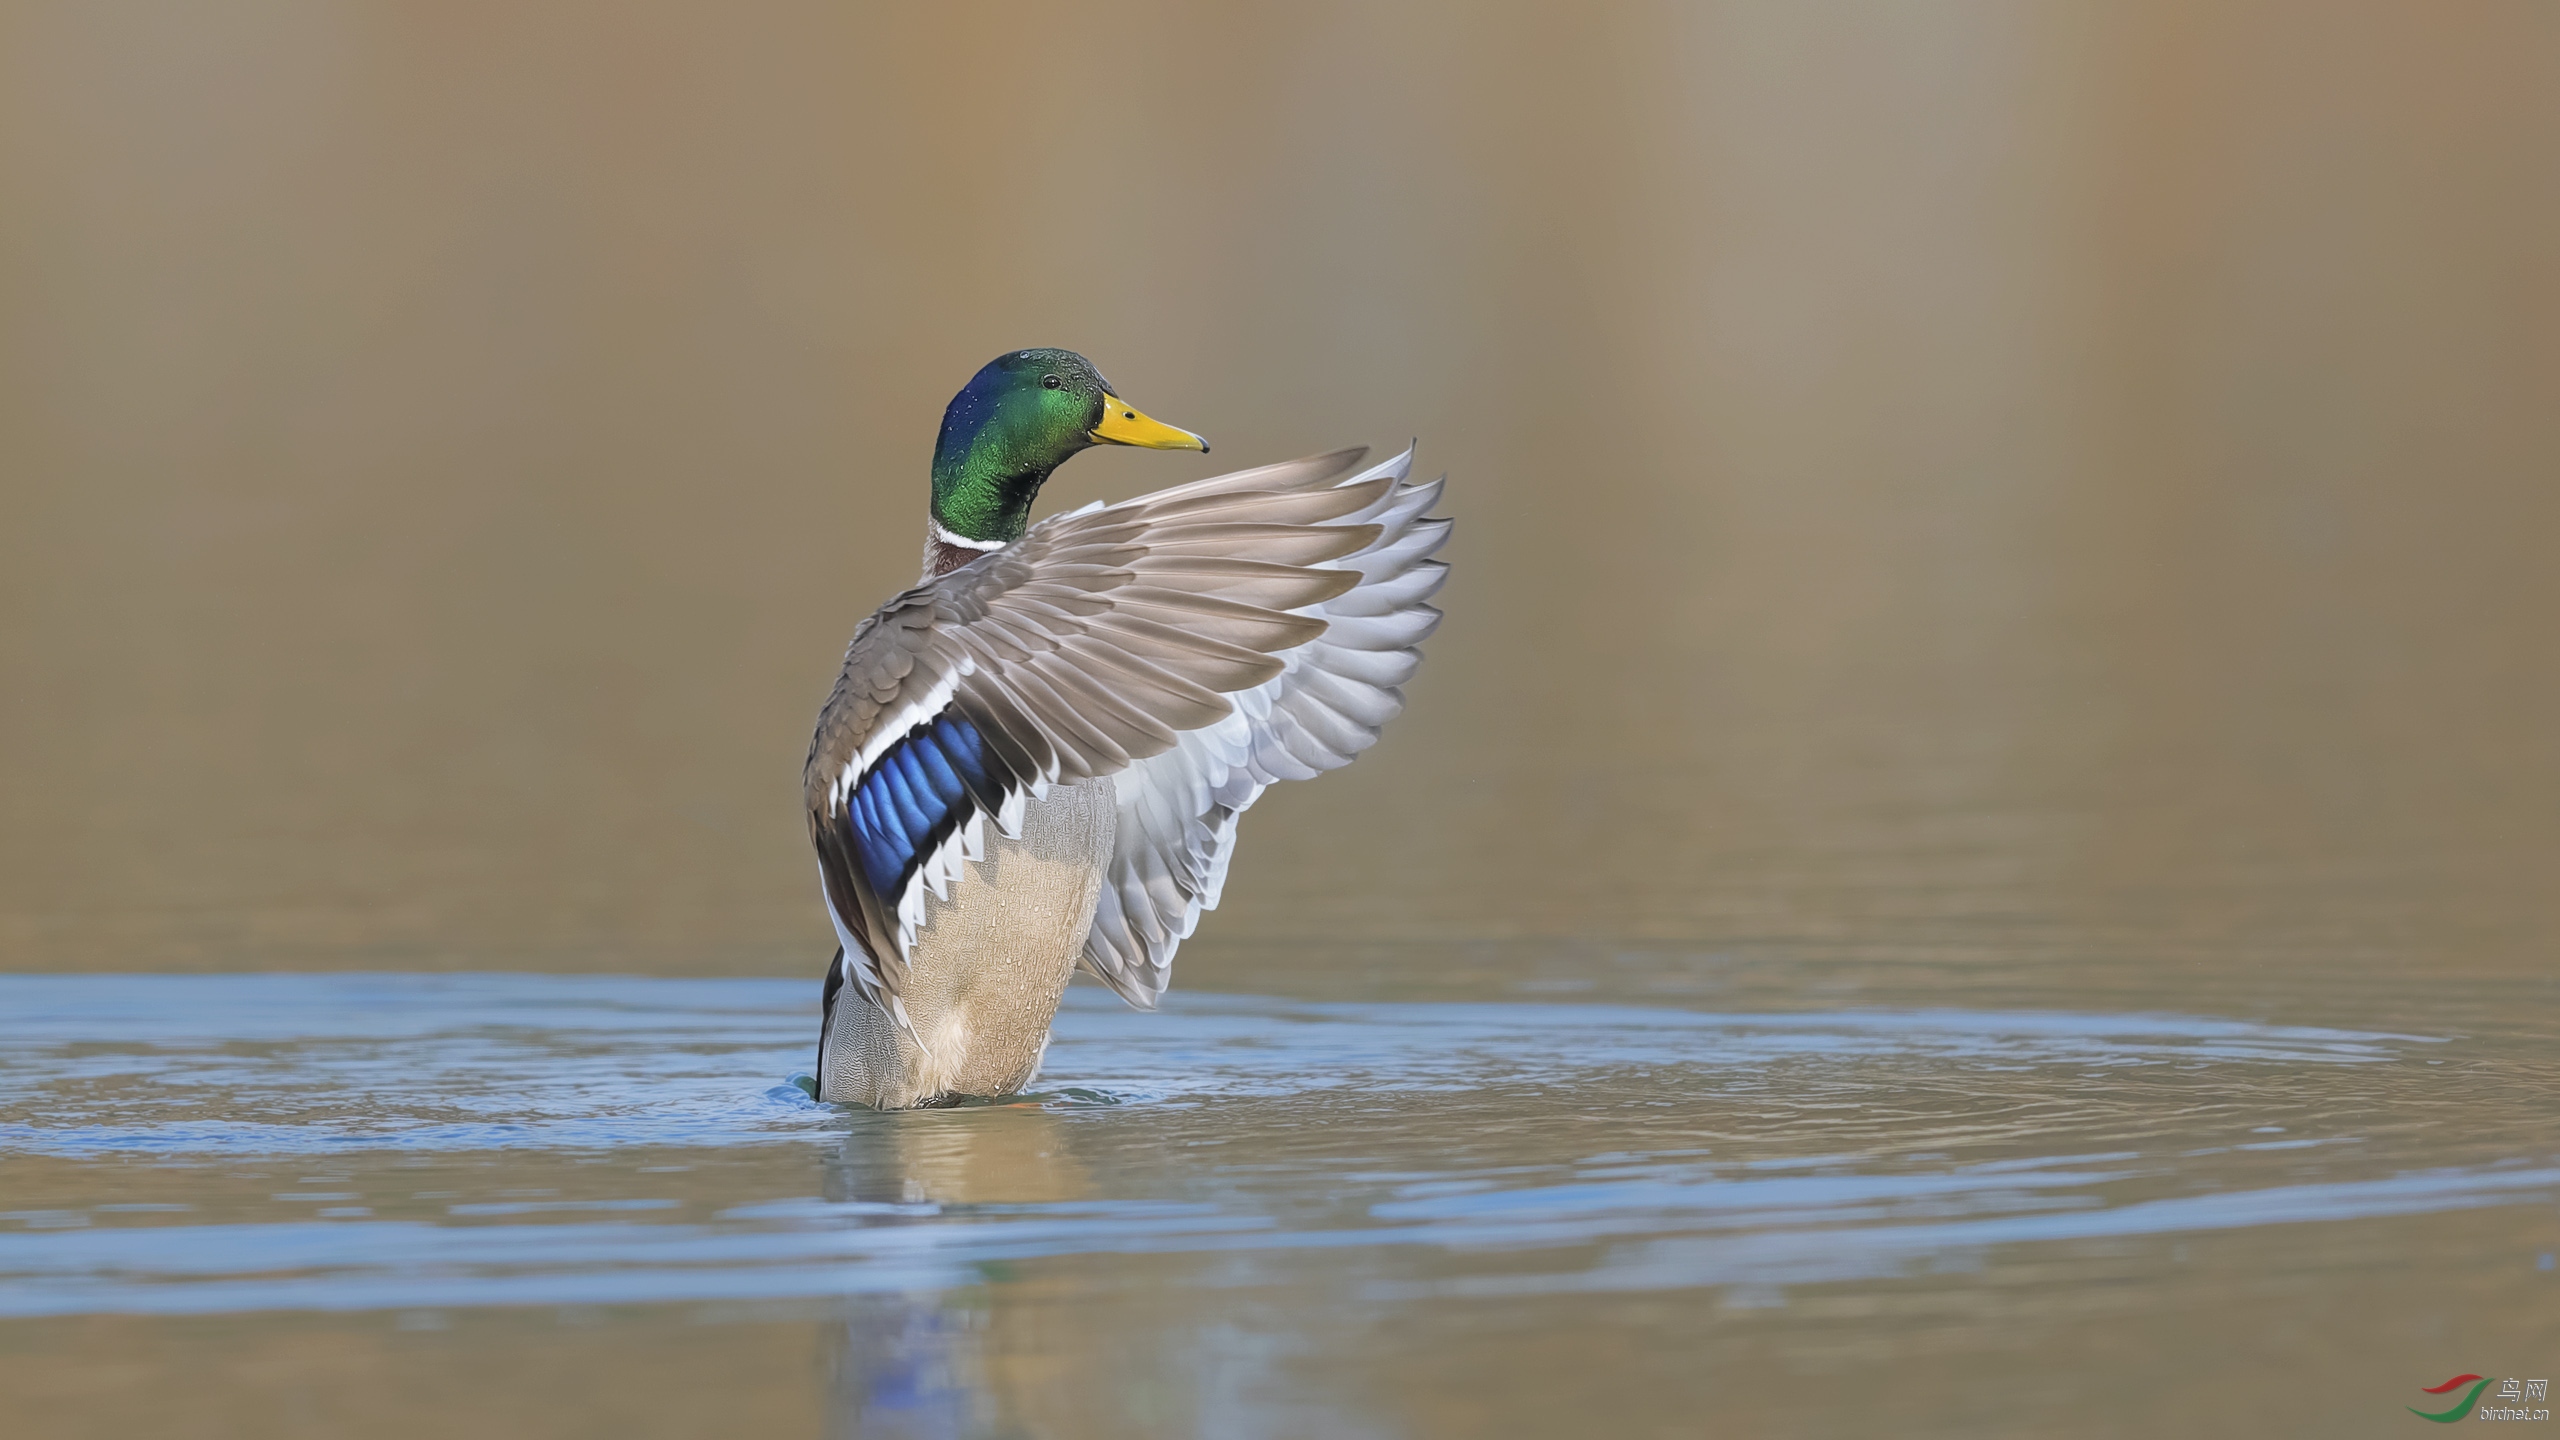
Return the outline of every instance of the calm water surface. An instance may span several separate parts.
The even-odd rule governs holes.
[[[471,1389],[408,1417],[421,1431],[500,1400],[539,1411],[580,1390],[579,1337],[802,1373],[778,1409],[820,1403],[833,1434],[1135,1434],[1698,1433],[1722,1409],[1768,1431],[1792,1428],[1768,1392],[1820,1388],[1824,1430],[1862,1413],[1892,1433],[2154,1433],[2288,1344],[2333,1350],[2335,1433],[2355,1433],[2456,1353],[2531,1365],[2560,1311],[2560,1158],[2548,1042],[2417,1003],[2394,1029],[2259,1023],[2185,1013],[1839,1005],[1814,1011],[1558,998],[1333,1002],[1177,992],[1155,1017],[1075,990],[1037,1091],[1005,1104],[891,1115],[817,1105],[785,1079],[809,1057],[814,997],[804,982],[486,974],[0,977],[0,1147],[12,1209],[0,1218],[0,1316],[12,1370],[51,1408],[112,1379],[86,1345],[120,1333],[156,1361],[213,1348],[251,1377],[308,1343],[472,1357],[451,1376]],[[2062,1355],[2120,1347],[2125,1390],[2057,1372]],[[1927,1391],[1933,1369],[2017,1370],[1964,1399]],[[301,1407],[371,1383],[362,1360]]]

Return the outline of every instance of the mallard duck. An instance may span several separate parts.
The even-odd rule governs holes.
[[[1449,520],[1424,516],[1443,486],[1408,482],[1412,451],[1362,471],[1359,448],[1240,471],[1030,522],[1033,500],[1059,465],[1097,443],[1207,452],[1205,440],[1135,411],[1084,357],[1062,349],[1012,351],[983,367],[946,409],[935,452],[922,578],[858,625],[814,733],[803,781],[826,906],[840,945],[824,983],[817,1098],[894,1109],[1016,1093],[1037,1074],[1060,997],[1079,963],[1135,1008],[1154,1009],[1179,945],[1218,901],[1241,817],[1270,784],[1341,768],[1376,741],[1441,614],[1426,601],[1443,583]]]

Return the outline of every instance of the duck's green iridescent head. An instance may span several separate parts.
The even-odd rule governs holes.
[[[1156,422],[1119,400],[1094,366],[1079,354],[1059,348],[1013,351],[985,365],[947,407],[933,460],[933,520],[937,526],[966,541],[1009,543],[1023,536],[1038,488],[1061,463],[1096,443],[1114,443],[1161,449],[1209,450],[1200,436]]]

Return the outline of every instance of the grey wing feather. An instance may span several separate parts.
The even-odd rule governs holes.
[[[1440,613],[1426,602],[1445,580],[1446,564],[1429,558],[1446,542],[1451,521],[1425,517],[1443,483],[1409,484],[1412,450],[1338,484],[1374,497],[1333,524],[1375,531],[1362,546],[1321,564],[1346,575],[1342,591],[1291,613],[1325,623],[1321,635],[1280,651],[1281,673],[1230,696],[1232,713],[1212,725],[1182,732],[1169,750],[1136,762],[1116,781],[1119,810],[1115,846],[1082,963],[1132,1005],[1152,1009],[1167,984],[1175,951],[1219,899],[1241,816],[1269,784],[1344,766],[1370,745],[1403,705],[1400,687],[1420,665],[1419,643],[1437,626]]]

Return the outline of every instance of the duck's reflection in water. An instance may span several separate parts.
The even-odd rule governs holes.
[[[935,1277],[937,1288],[849,1297],[831,1376],[831,1431],[841,1437],[1006,1437],[1063,1434],[1206,1434],[1370,1436],[1385,1432],[1354,1395],[1311,1393],[1303,1379],[1305,1314],[1286,1314],[1296,1251],[1218,1256],[1129,1253],[1126,1228],[1159,1224],[1154,1206],[1111,1214],[1135,1157],[1113,1153],[1107,1130],[1033,1101],[950,1110],[864,1115],[827,1166],[823,1191],[830,1200],[880,1205],[854,1224],[968,1227],[978,1207],[1074,1206],[1075,1215],[1011,1215],[1049,1231],[1094,1226],[1094,1253],[980,1264],[972,1279]],[[1323,1322],[1336,1333],[1362,1322],[1337,1310]],[[1216,1265],[1218,1285],[1198,1285],[1203,1264]],[[1241,1285],[1259,1296],[1251,1306],[1237,1303]]]
[[[1042,1407],[1027,1370],[1046,1382],[1075,1357],[1051,1354],[1050,1344],[1068,1337],[1018,1333],[1036,1328],[1036,1306],[1008,1302],[1002,1286],[971,1287],[851,1298],[831,1378],[832,1433],[843,1437],[986,1437],[1037,1433],[1030,1417]],[[949,1224],[951,1211],[977,1206],[1054,1203],[1086,1198],[1088,1173],[1066,1149],[1065,1125],[1034,1102],[961,1109],[867,1115],[826,1166],[823,1191],[829,1200],[937,1206],[937,1214],[869,1216],[870,1224]]]

